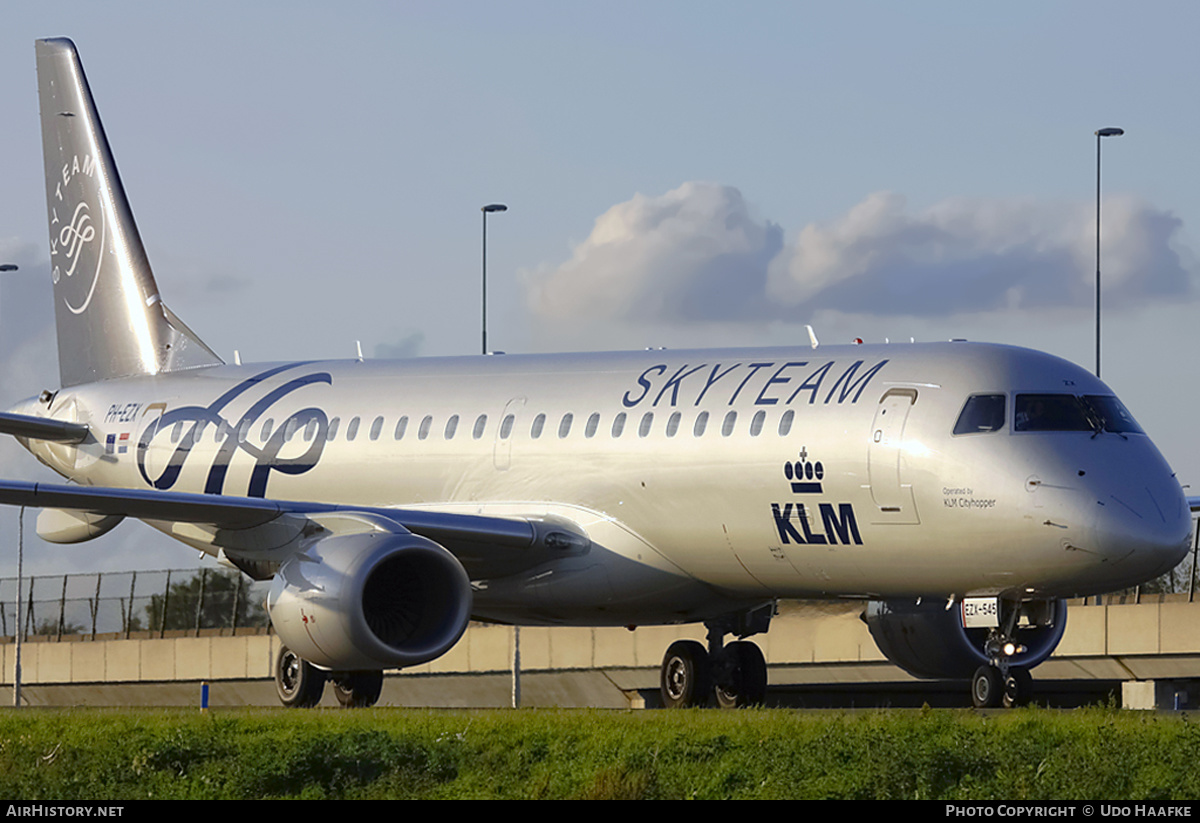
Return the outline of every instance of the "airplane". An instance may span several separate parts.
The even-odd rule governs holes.
[[[1189,503],[1166,461],[1110,388],[1067,360],[1020,347],[964,342],[764,348],[227,364],[162,301],[76,50],[67,38],[36,42],[61,387],[21,401],[0,417],[0,432],[12,435],[67,483],[0,482],[0,504],[39,507],[38,534],[59,544],[90,540],[133,517],[270,585],[266,606],[283,646],[274,664],[277,689],[284,706],[313,707],[330,682],[343,706],[374,705],[385,671],[433,661],[456,644],[471,619],[518,625],[626,626],[703,623],[708,642],[676,641],[664,652],[659,690],[665,707],[759,705],[767,696],[767,660],[750,637],[766,632],[782,598],[846,598],[864,601],[864,618],[886,658],[918,677],[967,679],[975,706],[1019,705],[1031,699],[1031,669],[1051,654],[1066,628],[1066,600],[1135,585],[1173,568],[1186,554],[1191,530]]]

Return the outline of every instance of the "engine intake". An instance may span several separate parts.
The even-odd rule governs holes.
[[[893,663],[916,677],[931,679],[968,679],[978,667],[991,662],[984,650],[989,630],[964,628],[959,608],[946,609],[943,602],[928,600],[918,604],[906,601],[871,601],[863,617],[878,648]],[[1067,606],[1064,600],[1021,603],[1024,625],[1018,627],[1017,637],[1026,650],[1010,658],[1011,665],[1030,669],[1047,659],[1060,642],[1065,630]]]
[[[442,545],[410,533],[369,532],[327,537],[283,564],[274,578],[268,598],[268,609],[273,624],[284,645],[318,667],[339,671],[393,668],[419,665],[443,655],[459,640],[469,620],[473,601],[468,577],[460,564]]]

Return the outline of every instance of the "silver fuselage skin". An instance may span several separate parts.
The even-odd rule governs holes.
[[[27,441],[38,458],[66,477],[87,485],[527,517],[562,517],[578,525],[593,542],[590,552],[510,575],[499,569],[472,571],[477,616],[523,623],[624,624],[695,620],[775,597],[941,597],[1000,594],[1021,599],[1086,595],[1134,585],[1172,568],[1186,552],[1191,525],[1187,502],[1169,466],[1146,434],[1014,430],[1013,399],[1019,393],[1113,394],[1100,380],[1063,359],[1017,347],[955,342],[938,344],[443,358],[222,366],[79,385],[61,391],[49,406],[49,416],[88,424],[95,438],[79,446]],[[955,435],[952,431],[968,397],[982,393],[1008,397],[1005,423],[996,431]],[[15,411],[47,414],[31,400]]]

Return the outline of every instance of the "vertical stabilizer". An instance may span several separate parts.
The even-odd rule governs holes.
[[[136,375],[144,375],[219,364],[223,361],[163,305],[74,44],[66,38],[36,41],[36,47],[51,256],[61,381],[63,386]]]

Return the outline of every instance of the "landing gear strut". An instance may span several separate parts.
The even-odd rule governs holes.
[[[742,639],[727,644],[723,643],[724,635],[733,633],[742,638],[766,631],[774,611],[774,603],[753,611],[706,623],[708,648],[695,640],[683,640],[672,643],[664,656],[660,673],[660,690],[664,707],[670,708],[702,707],[714,700],[720,708],[734,708],[762,704],[766,699],[767,673],[765,658],[757,645]]]

